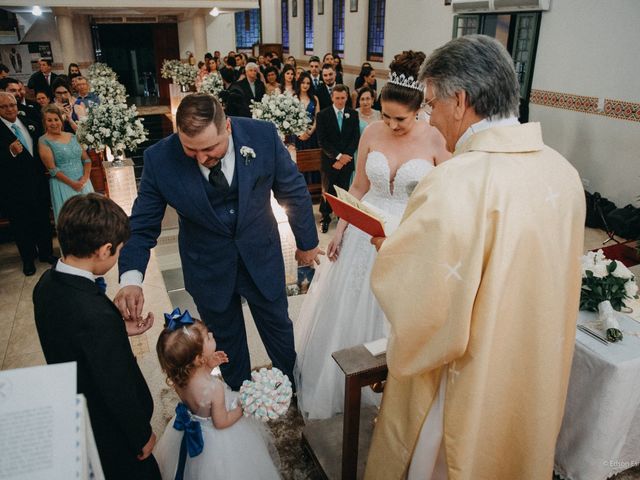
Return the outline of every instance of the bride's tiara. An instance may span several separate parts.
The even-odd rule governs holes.
[[[398,75],[394,72],[390,72],[388,80],[389,83],[403,87],[417,90],[424,93],[424,85],[420,82],[416,81],[413,76],[406,76],[403,74]]]

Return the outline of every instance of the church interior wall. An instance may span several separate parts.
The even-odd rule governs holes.
[[[597,0],[564,0],[552,2],[552,10],[543,13],[532,87],[534,91],[545,92],[534,97],[530,109],[530,120],[541,122],[546,143],[560,152],[578,169],[587,190],[600,192],[620,206],[637,202],[640,188],[640,91],[638,84],[640,65],[636,60],[638,46],[640,42],[640,9],[637,0],[618,0],[614,2],[601,2]]]

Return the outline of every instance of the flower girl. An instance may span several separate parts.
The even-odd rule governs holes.
[[[241,407],[236,405],[237,393],[230,390],[224,382],[210,374],[213,368],[228,361],[225,352],[216,352],[216,344],[212,334],[200,320],[192,319],[187,310],[181,314],[177,308],[172,314],[165,314],[166,324],[158,339],[157,352],[161,367],[168,377],[167,382],[174,387],[181,401],[176,408],[176,415],[169,423],[154,450],[154,455],[159,465],[163,480],[184,479],[194,480],[219,478],[242,479],[276,479],[281,478],[271,456],[278,458],[270,436],[265,426],[257,420],[244,417]]]

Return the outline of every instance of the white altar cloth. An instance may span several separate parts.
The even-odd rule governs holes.
[[[568,393],[563,422],[556,446],[555,470],[561,477],[572,480],[603,480],[624,470],[640,465],[640,323],[622,314],[618,319],[625,338],[620,342],[605,345],[578,330]],[[590,324],[597,320],[595,313],[581,311],[577,323]]]

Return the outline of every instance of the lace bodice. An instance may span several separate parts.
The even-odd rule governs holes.
[[[376,151],[370,151],[367,158],[366,173],[370,181],[370,188],[363,200],[389,213],[393,216],[402,216],[409,197],[421,179],[435,167],[427,160],[416,158],[403,163],[398,169],[393,180],[393,186],[391,185],[390,170],[387,158],[383,153]]]

